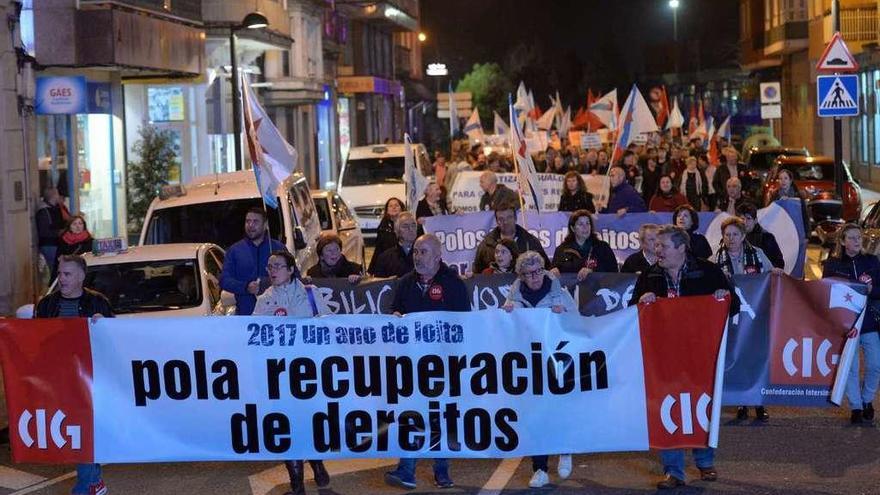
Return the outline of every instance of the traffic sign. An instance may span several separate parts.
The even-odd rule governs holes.
[[[858,75],[830,75],[830,76],[817,76],[817,108],[819,117],[833,117],[856,116],[859,112]]]
[[[760,100],[761,104],[777,104],[781,103],[781,86],[780,82],[768,82],[764,83],[760,83]]]
[[[859,64],[855,60],[843,39],[840,32],[836,32],[826,47],[817,65],[817,70],[821,72],[857,72],[859,68]]]

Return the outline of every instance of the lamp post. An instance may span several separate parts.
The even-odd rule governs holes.
[[[258,11],[247,14],[239,25],[230,27],[230,49],[231,65],[232,87],[232,105],[235,164],[236,170],[242,170],[242,150],[241,135],[242,131],[241,124],[241,112],[240,83],[236,51],[236,32],[241,29],[260,29],[268,26],[268,19]]]
[[[678,9],[680,5],[680,0],[669,0],[668,5],[672,9],[673,13],[673,38],[677,43],[677,15]]]

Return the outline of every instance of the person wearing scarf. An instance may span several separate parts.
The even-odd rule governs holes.
[[[745,224],[739,217],[731,217],[724,221],[721,226],[722,242],[715,254],[715,261],[729,279],[733,275],[766,273],[772,271],[781,273],[780,269],[775,269],[767,256],[761,249],[750,244],[746,239],[746,229]]]
[[[352,283],[358,283],[362,276],[363,270],[361,265],[350,261],[342,254],[342,242],[340,237],[333,233],[322,233],[317,242],[316,250],[320,260],[308,270],[307,275],[311,278],[346,278]]]
[[[63,255],[76,254],[80,255],[91,251],[93,238],[87,228],[86,221],[81,214],[72,216],[60,238],[58,249],[58,256]]]
[[[515,262],[519,255],[519,251],[515,242],[511,239],[500,239],[495,247],[495,259],[490,266],[482,271],[483,275],[499,274],[514,273]]]
[[[578,210],[570,216],[568,224],[568,234],[563,243],[558,246],[554,254],[553,265],[562,273],[577,273],[577,281],[583,281],[591,272],[618,272],[617,260],[610,246],[596,235],[592,217],[587,210]]]
[[[682,173],[679,183],[679,192],[685,196],[690,204],[696,211],[701,211],[704,201],[708,196],[708,181],[703,172],[697,167],[698,163],[696,157],[688,157],[685,161],[686,168]]]
[[[674,189],[671,177],[666,174],[660,177],[656,192],[650,200],[649,210],[655,212],[673,212],[677,207],[688,204],[688,199],[681,193]]]

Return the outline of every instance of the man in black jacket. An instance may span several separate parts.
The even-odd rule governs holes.
[[[683,228],[668,225],[660,228],[657,241],[657,263],[641,274],[636,283],[630,305],[638,303],[649,304],[662,297],[676,297],[713,294],[719,300],[731,295],[730,316],[739,313],[739,300],[733,293],[732,288],[727,278],[718,266],[708,261],[693,257],[689,252],[690,238]],[[657,489],[671,489],[685,485],[684,476],[684,449],[660,451],[661,461],[664,466],[665,478],[657,484]],[[717,479],[717,472],[714,467],[714,448],[709,447],[693,449],[693,455],[703,481],[713,481]]]
[[[410,212],[401,212],[395,222],[395,229],[398,239],[398,245],[388,249],[379,254],[371,273],[376,277],[401,277],[413,269],[413,244],[417,236],[418,226],[415,216]]]
[[[494,210],[497,227],[489,232],[477,247],[476,255],[471,271],[477,275],[490,266],[494,259],[495,248],[501,238],[513,239],[520,253],[531,250],[539,253],[545,259],[545,266],[551,266],[551,261],[547,256],[539,240],[522,227],[516,224],[516,206],[513,202],[499,204]]]
[[[500,204],[511,203],[519,203],[519,197],[517,193],[502,184],[498,184],[497,175],[491,171],[484,171],[479,178],[480,186],[484,193],[480,200],[480,211],[493,210]]]
[[[773,234],[764,230],[757,220],[757,208],[752,202],[746,202],[739,205],[736,210],[738,216],[744,221],[746,229],[746,240],[752,245],[761,249],[770,261],[774,268],[784,269],[785,264],[783,254]]]
[[[627,257],[620,271],[623,273],[631,273],[640,274],[650,268],[657,261],[656,254],[657,233],[659,229],[658,225],[650,223],[646,223],[639,228],[640,250]]]
[[[454,270],[441,261],[441,244],[433,234],[419,236],[413,247],[414,270],[402,277],[399,281],[391,308],[395,315],[429,311],[470,311],[470,306],[465,285]],[[415,471],[417,458],[402,458],[396,470],[386,473],[385,480],[387,484],[408,489],[416,488]],[[454,484],[449,475],[449,459],[434,459],[434,481],[438,488],[452,488]],[[437,437],[430,440],[432,444],[441,440]],[[432,428],[432,431],[440,432],[440,428]]]
[[[86,271],[86,262],[80,255],[64,255],[58,259],[58,290],[42,298],[37,305],[34,314],[34,318],[79,317],[88,317],[94,319],[114,316],[110,303],[105,296],[98,292],[87,289],[83,287]],[[78,495],[104,495],[107,491],[102,477],[100,464],[78,464],[77,469],[77,481],[71,493]]]

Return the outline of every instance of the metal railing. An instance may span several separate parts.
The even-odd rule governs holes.
[[[873,41],[878,39],[878,21],[877,17],[878,13],[876,5],[853,8],[840,9],[840,17],[841,33],[846,41]]]

